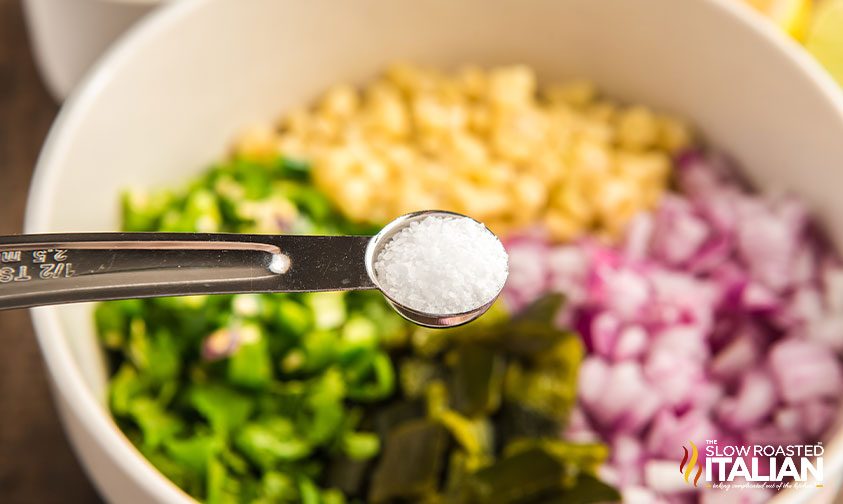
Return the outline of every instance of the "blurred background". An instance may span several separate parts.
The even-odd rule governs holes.
[[[38,351],[28,312],[19,310],[0,312],[0,428],[0,493],[4,502],[16,503],[31,502],[98,502],[97,495],[74,457],[62,431],[49,395],[41,357]],[[22,4],[19,0],[0,0],[0,171],[2,178],[0,185],[0,233],[8,234],[21,232],[26,194],[32,170],[41,144],[58,109],[58,104],[47,90],[36,69],[26,30]]]
[[[21,232],[28,184],[39,150],[60,105],[89,67],[111,42],[160,2],[152,0],[0,0],[0,175],[0,235]],[[0,497],[3,502],[98,502],[98,498],[66,441],[51,401],[41,359],[27,311],[0,311]],[[804,44],[839,81],[843,83],[843,0],[733,0],[748,2],[796,42]]]

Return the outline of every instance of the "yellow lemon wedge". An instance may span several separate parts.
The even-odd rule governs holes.
[[[826,0],[820,4],[805,41],[805,47],[829,72],[842,87],[843,85],[843,0]]]
[[[800,41],[804,41],[810,25],[813,0],[743,0],[767,17],[781,29],[795,39]]]

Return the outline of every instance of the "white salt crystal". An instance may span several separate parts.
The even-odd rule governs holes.
[[[469,218],[430,216],[419,221],[413,222],[394,236],[384,247],[377,258],[374,267],[377,280],[382,290],[391,298],[404,306],[426,314],[447,315],[467,312],[478,308],[491,301],[500,291],[508,275],[508,255],[497,237],[481,224]]]

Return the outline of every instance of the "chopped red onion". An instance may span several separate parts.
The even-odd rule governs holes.
[[[635,359],[641,356],[646,350],[648,343],[648,334],[640,325],[630,325],[621,330],[612,354],[615,360]]]
[[[600,435],[595,431],[581,408],[575,407],[569,416],[568,422],[563,433],[563,437],[568,440],[583,443],[600,442]]]
[[[779,409],[775,414],[773,422],[778,429],[785,432],[798,433],[802,431],[801,425],[802,421],[801,415],[799,409],[795,407],[787,407]]]
[[[580,401],[586,404],[597,404],[602,398],[602,393],[608,380],[609,374],[609,365],[601,358],[592,356],[585,359],[580,366],[578,384],[578,396]]]
[[[611,463],[618,470],[619,485],[624,486],[638,485],[642,483],[642,475],[641,467],[645,457],[644,451],[642,445],[635,437],[627,435],[618,435],[612,441],[610,446],[611,452]]]
[[[801,415],[801,424],[804,434],[810,439],[815,439],[825,431],[833,421],[838,410],[836,397],[834,401],[829,401],[818,399],[806,402],[798,406],[798,410]]]
[[[780,396],[787,403],[797,403],[814,399],[839,397],[843,381],[840,363],[836,356],[824,345],[811,341],[790,338],[776,343],[770,350],[769,363],[773,377],[777,383]]]
[[[632,218],[623,242],[614,246],[588,239],[560,246],[549,245],[540,235],[523,236],[507,243],[512,260],[509,283],[505,293],[512,307],[522,306],[549,289],[566,293],[569,303],[559,320],[580,332],[589,353],[580,368],[577,418],[565,433],[584,437],[599,434],[611,447],[611,458],[601,471],[608,483],[620,485],[628,502],[719,502],[752,503],[766,501],[768,492],[691,492],[683,480],[676,477],[678,452],[690,440],[718,439],[721,444],[760,443],[815,443],[836,418],[843,386],[843,366],[837,353],[843,353],[843,263],[827,245],[801,202],[787,195],[770,197],[750,193],[721,160],[713,161],[697,152],[682,157],[677,175],[678,193],[666,195],[654,212]]]
[[[747,324],[739,334],[735,334],[733,339],[726,344],[714,357],[710,364],[709,368],[713,376],[725,382],[729,382],[756,364],[759,359],[758,349],[761,337],[754,325]]]
[[[768,502],[771,499],[772,491],[761,488],[741,488],[740,490],[732,491],[724,491],[716,489],[711,489],[705,490],[701,493],[700,504],[760,504]]]
[[[588,409],[597,422],[604,427],[610,427],[618,421],[622,419],[627,412],[632,412],[639,403],[640,399],[652,395],[653,391],[644,377],[640,365],[630,362],[623,362],[609,368],[608,376],[598,400],[591,405]]]
[[[681,266],[689,262],[708,239],[710,231],[706,222],[694,214],[690,202],[679,196],[669,196],[663,198],[657,218],[652,249],[652,255],[667,264],[677,266]]]
[[[241,340],[238,328],[234,327],[230,327],[217,330],[209,335],[202,341],[201,352],[202,358],[206,361],[214,361],[226,358],[234,354],[240,346]]]
[[[627,486],[623,488],[622,500],[626,504],[661,504],[665,501],[658,496],[654,491],[642,486]]]
[[[756,425],[771,413],[778,400],[775,384],[767,372],[761,369],[757,369],[749,372],[742,377],[740,388],[735,396],[724,399],[716,407],[716,414],[721,424],[731,429],[740,431]]]
[[[644,480],[646,487],[662,494],[682,493],[688,491],[688,485],[683,478],[678,476],[678,468],[676,460],[672,459],[660,460],[653,459],[645,463],[644,468]]]

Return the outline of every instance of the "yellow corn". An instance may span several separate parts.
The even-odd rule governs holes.
[[[256,157],[281,154],[314,162],[314,183],[327,193],[351,220],[381,222],[411,210],[442,208],[472,215],[499,232],[540,222],[556,240],[569,240],[587,233],[610,237],[619,237],[628,221],[638,212],[656,205],[667,184],[673,154],[693,141],[689,128],[678,119],[637,105],[622,105],[601,96],[591,82],[576,80],[539,89],[534,70],[522,65],[488,69],[469,66],[449,74],[406,64],[397,64],[359,91],[345,84],[330,88],[311,111],[292,111],[276,130],[266,128],[251,130],[236,144],[236,153]]]

